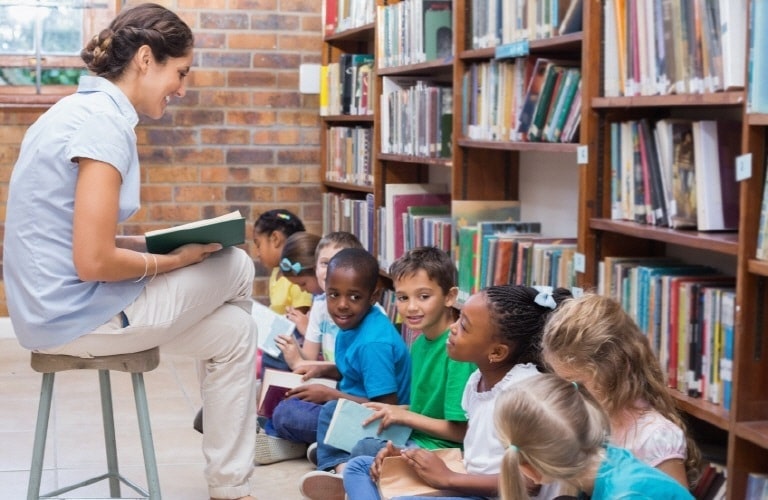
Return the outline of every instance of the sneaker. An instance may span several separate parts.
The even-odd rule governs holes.
[[[303,443],[295,442],[266,434],[262,429],[258,429],[255,446],[255,457],[254,462],[259,465],[265,465],[274,463],[304,457],[308,447]]]
[[[197,431],[202,434],[203,434],[203,412],[202,408],[201,408],[196,415],[193,421],[193,429]]]
[[[317,442],[313,443],[308,446],[306,456],[309,462],[311,463],[315,466],[317,466]]]
[[[300,484],[300,491],[303,497],[312,500],[345,500],[345,493],[342,476],[331,472],[321,471],[312,471],[301,477]]]

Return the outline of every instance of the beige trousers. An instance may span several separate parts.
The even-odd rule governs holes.
[[[256,428],[256,391],[255,362],[257,333],[255,324],[250,314],[254,267],[252,259],[242,249],[228,248],[215,253],[203,262],[157,276],[124,312],[130,324],[123,329],[120,315],[93,331],[63,346],[42,352],[87,357],[135,352],[159,346],[162,352],[186,356],[200,361],[199,372],[205,424],[203,451],[206,461],[205,475],[209,486],[209,496],[216,498],[237,498],[250,494],[249,479],[253,471]]]

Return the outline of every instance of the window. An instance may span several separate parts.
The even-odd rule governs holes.
[[[88,39],[107,26],[116,13],[120,0],[0,0],[0,102],[9,102],[3,96],[31,96],[45,94],[61,95],[71,93],[71,86],[76,85],[80,75],[86,73],[83,63],[79,56],[80,51]]]

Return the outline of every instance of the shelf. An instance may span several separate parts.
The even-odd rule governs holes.
[[[738,232],[702,232],[694,230],[679,230],[662,227],[651,226],[628,221],[593,218],[589,220],[589,228],[640,238],[652,240],[693,248],[711,251],[734,256],[738,255]]]
[[[375,192],[373,186],[369,186],[347,183],[331,181],[323,181],[323,185],[329,188],[354,192],[369,193]]]
[[[375,28],[375,23],[370,23],[357,27],[353,28],[325,37],[323,41],[329,44],[336,42],[361,41],[366,41],[372,38]]]
[[[768,114],[764,113],[752,113],[746,115],[747,122],[749,125],[760,126],[764,126],[768,125]]]
[[[761,276],[768,277],[768,261],[756,259],[750,259],[748,262],[748,271],[753,274],[756,274]]]
[[[659,107],[693,107],[702,106],[706,107],[721,106],[741,106],[744,102],[744,91],[730,91],[716,93],[669,95],[622,97],[596,97],[591,100],[592,108],[599,109],[626,108]]]
[[[380,67],[376,69],[377,76],[427,76],[433,79],[439,80],[445,78],[447,83],[451,81],[453,69],[453,57],[450,58],[409,65],[388,67]]]
[[[545,39],[529,41],[529,54],[541,54],[554,53],[561,57],[564,52],[570,52],[579,57],[583,38],[583,32],[579,32]],[[488,47],[489,48],[463,50],[459,54],[458,58],[466,61],[494,59],[496,47]]]
[[[532,151],[551,152],[576,153],[577,149],[579,145],[575,143],[558,143],[536,142],[495,141],[484,141],[461,138],[457,140],[457,144],[462,147],[516,151]]]
[[[674,389],[670,389],[670,393],[677,403],[679,409],[692,416],[726,431],[729,431],[729,412],[721,406],[696,398],[690,397]]]
[[[371,113],[367,115],[331,115],[321,116],[321,119],[327,123],[338,123],[349,122],[358,123],[362,122],[367,123],[374,123],[374,117]]]
[[[443,166],[448,168],[451,167],[452,163],[450,158],[442,158],[424,157],[408,155],[388,154],[380,153],[376,155],[377,160],[406,163],[410,163],[426,165],[432,165]]]
[[[752,421],[750,422],[740,422],[735,424],[735,434],[739,437],[753,443],[762,448],[768,448],[768,421]]]

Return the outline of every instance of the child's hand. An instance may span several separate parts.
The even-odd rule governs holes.
[[[399,456],[401,454],[401,450],[395,446],[392,441],[388,441],[385,447],[379,450],[369,471],[371,479],[375,482],[377,482],[379,478],[383,461],[387,457]]]
[[[298,309],[290,306],[286,308],[286,317],[293,322],[296,326],[296,328],[301,335],[304,336],[306,332],[308,323],[308,313],[305,313]]]
[[[274,341],[283,354],[286,362],[291,369],[294,369],[297,364],[303,359],[300,349],[292,334],[280,335]]]
[[[408,463],[422,479],[425,483],[434,488],[441,489],[446,488],[445,479],[455,473],[449,469],[443,461],[433,453],[427,450],[419,448],[401,450],[401,454],[405,457]]]
[[[337,396],[337,391],[323,384],[306,384],[290,390],[287,394],[287,397],[295,397],[305,401],[321,404],[333,399]]]
[[[374,410],[373,414],[363,421],[362,425],[365,426],[378,419],[381,419],[377,433],[380,433],[390,425],[398,423],[407,425],[405,419],[409,412],[407,406],[401,406],[375,402],[368,402],[363,405]]]

